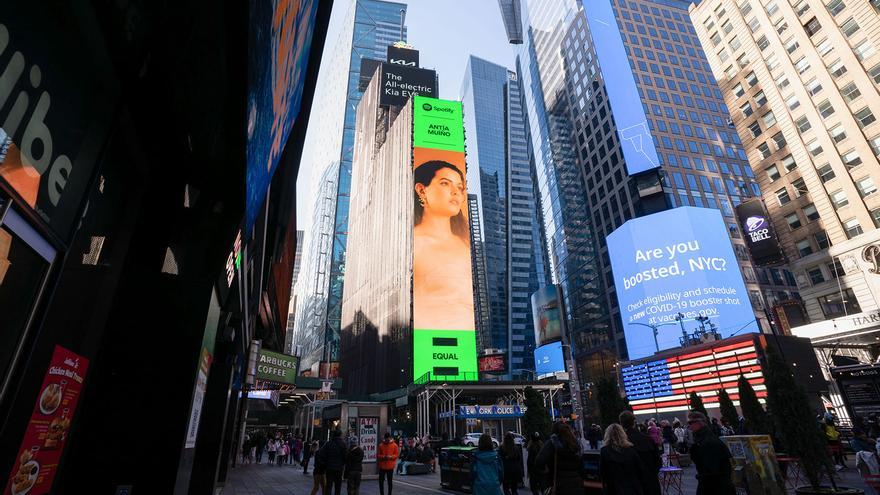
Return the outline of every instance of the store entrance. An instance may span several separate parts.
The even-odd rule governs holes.
[[[31,326],[35,308],[42,294],[46,278],[57,253],[50,243],[33,228],[28,223],[4,197],[0,196],[0,331],[0,376],[4,377],[0,389],[0,398],[5,392],[10,378],[12,367],[22,353],[22,347],[29,327]]]

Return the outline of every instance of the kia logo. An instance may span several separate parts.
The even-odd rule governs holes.
[[[432,105],[428,103],[424,103],[422,106],[423,110],[428,111],[432,110]]]

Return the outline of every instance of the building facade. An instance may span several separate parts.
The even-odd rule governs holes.
[[[809,319],[815,322],[876,310],[880,286],[873,270],[880,215],[880,201],[875,184],[880,180],[880,135],[878,85],[880,81],[880,21],[877,9],[868,3],[836,1],[825,3],[803,0],[792,6],[786,2],[743,0],[739,2],[706,2],[690,11],[712,68],[732,112],[733,122],[745,140],[745,147],[765,195],[764,200],[798,284]]]
[[[314,272],[326,277],[327,289],[319,292],[314,296],[324,302],[315,301],[305,326],[296,327],[303,353],[302,368],[316,367],[321,359],[327,360],[328,370],[336,367],[333,363],[338,363],[340,321],[347,239],[356,110],[362,95],[359,85],[362,58],[384,60],[387,47],[397,41],[406,41],[406,28],[400,25],[406,10],[406,4],[380,0],[355,0],[343,22],[343,28],[322,74],[322,84],[329,87],[320,103],[320,121],[309,132],[309,139],[316,139],[313,168],[317,171],[313,177],[321,181],[327,167],[337,167],[332,225],[318,233],[313,242],[310,238],[305,264],[314,266]],[[319,311],[313,307],[321,304],[326,307]],[[314,183],[313,191],[324,186]]]
[[[510,374],[520,374],[533,371],[534,330],[529,303],[530,295],[545,283],[542,256],[537,220],[534,216],[535,206],[522,100],[522,92],[516,72],[471,55],[466,69],[461,91],[468,142],[469,187],[478,193],[473,195],[472,216],[472,248],[479,342],[481,349],[507,349]],[[487,301],[483,305],[483,293]]]

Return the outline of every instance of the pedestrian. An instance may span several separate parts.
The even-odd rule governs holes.
[[[661,489],[658,476],[660,468],[662,467],[662,460],[659,451],[655,442],[644,433],[640,432],[635,426],[635,415],[630,411],[623,411],[618,417],[620,425],[624,428],[628,439],[633,445],[640,458],[642,468],[641,472],[643,477],[641,485],[645,495],[660,495]]]
[[[676,449],[678,453],[683,454],[687,453],[686,433],[680,422],[676,419],[673,425],[673,430],[676,440]]]
[[[478,449],[474,456],[472,479],[472,493],[475,495],[501,495],[501,487],[503,470],[501,460],[495,450],[491,436],[487,433],[483,433],[480,437],[478,443]]]
[[[710,428],[717,438],[718,437],[722,436],[721,426],[719,423],[717,418],[713,417],[712,419],[711,417],[711,421]]]
[[[308,469],[309,461],[312,455],[313,451],[312,449],[315,442],[306,442],[304,446],[303,455],[303,474],[308,476]]]
[[[282,440],[281,445],[279,449],[276,453],[277,457],[277,465],[280,467],[286,462],[289,451],[289,447],[286,441]]]
[[[826,439],[828,447],[828,451],[831,452],[835,465],[836,470],[841,470],[845,468],[845,464],[843,458],[843,451],[839,433],[834,424],[833,418],[826,416],[822,426],[824,435]]]
[[[536,467],[540,469],[547,469],[548,477],[547,486],[551,488],[556,495],[583,494],[583,480],[581,475],[582,465],[581,454],[577,440],[570,426],[561,422],[556,422],[553,426],[551,438],[544,444],[536,459]]]
[[[344,476],[347,482],[347,495],[358,495],[363,468],[362,464],[364,456],[363,450],[359,446],[358,439],[355,435],[348,438],[348,451],[346,452]]]
[[[527,445],[527,459],[526,464],[529,481],[529,487],[533,495],[541,495],[545,486],[543,470],[539,469],[536,464],[536,460],[543,446],[540,433],[536,431],[532,433]]]
[[[662,420],[660,425],[661,429],[661,435],[663,440],[664,448],[664,453],[669,454],[673,452],[674,447],[676,444],[676,438],[673,429],[668,420]]]
[[[386,432],[382,443],[378,446],[377,453],[379,476],[379,483],[380,495],[385,495],[384,484],[387,478],[388,490],[388,495],[392,495],[393,481],[393,476],[399,453],[399,449],[396,443],[393,441],[390,433]]]
[[[274,464],[275,460],[277,446],[276,441],[271,437],[268,442],[268,446],[267,447],[268,451],[268,455],[269,465]]]
[[[242,465],[249,464],[249,458],[251,446],[250,436],[247,434],[245,434],[244,439],[242,443],[241,450]]]
[[[255,456],[257,464],[261,464],[264,450],[266,446],[265,443],[265,437],[262,433],[258,433],[256,438],[255,447]]]
[[[313,475],[313,484],[310,495],[316,495],[319,489],[320,489],[322,495],[327,495],[329,490],[328,489],[326,475],[326,465],[324,462],[324,456],[321,455],[321,449],[319,449],[317,440],[313,440],[312,447],[314,460]]]
[[[659,428],[652,419],[648,424],[648,429],[647,427],[648,434],[655,444],[658,449],[662,449],[662,437],[661,432]]]
[[[723,417],[721,420],[721,436],[726,436],[735,435],[735,429],[731,426],[729,421]]]
[[[293,459],[296,463],[301,465],[301,458],[303,447],[303,441],[301,437],[297,436],[294,440],[293,447]]]
[[[644,477],[642,462],[632,443],[628,439],[626,432],[620,424],[614,423],[606,428],[600,455],[599,471],[603,486],[603,495],[644,495],[642,484]]]
[[[587,439],[592,450],[597,450],[601,435],[601,430],[599,426],[595,424],[592,424],[589,429],[587,433]]]
[[[432,473],[436,471],[436,457],[435,453],[433,449],[430,444],[425,445],[423,454],[425,459],[424,463],[430,466]]]
[[[499,449],[499,454],[502,462],[503,472],[503,477],[502,481],[503,489],[505,495],[517,495],[517,488],[523,480],[523,469],[522,448],[515,444],[514,438],[512,433],[508,432],[503,437],[502,444]]]
[[[342,477],[346,462],[347,447],[341,436],[341,431],[337,429],[332,431],[330,440],[326,442],[319,452],[319,457],[323,457],[322,461],[326,470],[325,475],[328,495],[332,492],[333,495],[340,495],[341,491]]]
[[[694,433],[694,442],[690,450],[690,455],[697,470],[698,485],[696,495],[732,495],[736,493],[732,480],[731,455],[727,447],[712,431],[704,414],[698,411],[693,411],[688,414],[688,421],[689,429]]]

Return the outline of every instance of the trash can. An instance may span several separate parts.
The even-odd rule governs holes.
[[[472,493],[472,469],[476,447],[456,446],[441,448],[438,462],[440,467],[441,487],[462,492]]]

